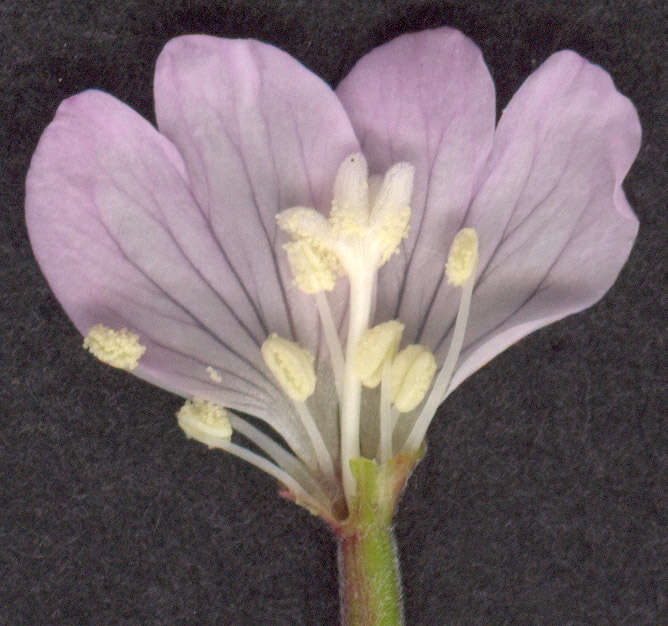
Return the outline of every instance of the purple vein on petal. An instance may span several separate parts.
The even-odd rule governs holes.
[[[272,266],[273,272],[277,279],[287,318],[289,327],[293,337],[296,337],[292,311],[287,296],[284,282],[280,271],[275,248],[275,243],[270,235],[259,206],[254,181],[248,170],[248,165],[246,159],[244,159],[240,151],[240,158],[246,178],[248,182],[248,187],[252,197],[252,204],[255,209],[256,214],[267,242],[267,246],[273,261]],[[273,150],[270,151],[272,158],[272,168],[276,174],[276,170]],[[273,224],[274,234],[277,228]],[[260,114],[264,121],[264,116],[260,111]],[[274,213],[278,214],[278,207]]]
[[[159,220],[155,220],[156,226],[163,229],[168,235],[190,266],[201,280],[210,290],[239,325],[245,332],[251,340],[257,344],[257,339],[244,321],[227,302],[218,291],[204,275],[199,267],[185,250],[180,242],[174,235],[174,230],[169,225],[161,224]],[[142,187],[153,199],[157,208],[161,207],[160,203],[152,190],[145,187],[137,180],[138,185]],[[135,264],[132,264],[140,271],[154,284],[159,287],[156,283]],[[122,189],[119,185],[115,185],[120,194],[125,196],[131,199]],[[185,305],[181,305],[186,312],[191,313]],[[103,225],[111,238],[112,235],[103,223]],[[114,181],[113,175],[110,175],[110,180]]]
[[[290,328],[294,336],[294,326],[290,309],[283,282],[278,269],[276,255],[259,207],[252,176],[248,170],[248,164],[244,157],[242,148],[235,142],[229,132],[226,124],[213,104],[209,103],[210,109],[215,115],[219,123],[219,130],[225,134],[228,144],[239,155],[239,163],[241,163],[252,199],[252,205],[265,238],[273,261],[273,270],[279,286]],[[196,153],[200,163],[201,172],[203,172],[206,180],[208,214],[204,212],[203,208],[199,202],[195,202],[206,221],[210,226],[218,247],[224,255],[237,282],[253,310],[264,333],[268,335],[269,333],[264,316],[258,307],[258,303],[252,298],[245,283],[241,278],[238,270],[225,252],[225,248],[217,228],[213,226],[211,213],[212,207],[211,199],[213,195],[211,191],[210,172],[204,160],[204,156],[197,148]],[[177,100],[178,106],[183,120],[188,119],[183,108],[185,100]]]
[[[220,335],[203,322],[186,306],[160,285],[153,277],[149,275],[121,249],[121,253],[125,260],[148,280],[160,293],[164,297],[175,305],[190,317],[195,323],[197,327],[212,338],[240,360],[244,362],[251,368],[258,372],[262,376],[266,379],[266,375],[258,369],[256,365],[245,356],[241,354],[224,341]],[[228,306],[215,289],[211,289],[217,298],[221,301],[230,312],[233,310]],[[200,270],[189,263],[198,274],[201,278]],[[106,225],[103,226],[111,237]],[[203,279],[206,285],[210,287],[209,283]],[[235,320],[239,321],[234,313]],[[255,340],[249,332],[251,339]]]

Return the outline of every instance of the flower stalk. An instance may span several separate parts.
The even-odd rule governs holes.
[[[333,530],[338,537],[338,560],[342,625],[347,626],[362,626],[366,625],[389,626],[404,624],[399,565],[396,543],[392,526],[392,518],[399,497],[409,475],[419,458],[415,456],[397,456],[382,465],[365,458],[353,458],[350,463],[351,472],[356,482],[356,492],[347,520]]]

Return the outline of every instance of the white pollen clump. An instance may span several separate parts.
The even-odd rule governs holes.
[[[445,269],[446,275],[450,284],[456,286],[462,286],[466,281],[475,271],[477,267],[478,257],[478,240],[476,231],[471,228],[464,228],[458,232],[454,239],[450,249]]]
[[[280,337],[273,332],[265,341],[260,349],[266,365],[280,384],[284,392],[292,399],[298,402],[303,402],[314,393],[316,382],[316,376],[314,368],[314,355],[301,347],[296,343]]]
[[[392,320],[380,324],[365,331],[361,337],[353,354],[352,367],[353,371],[365,387],[374,388],[380,383],[384,364],[387,359],[392,360],[396,354],[400,342],[404,327],[402,323],[396,320]]]
[[[146,350],[145,346],[139,343],[139,336],[124,328],[120,330],[114,330],[102,324],[96,324],[90,328],[83,342],[83,347],[88,350],[101,361],[114,367],[127,370],[132,370],[136,368],[139,360]]]
[[[412,344],[403,349],[396,357],[391,365],[390,382],[391,397],[395,406],[400,412],[405,413],[410,411],[417,407],[424,397],[429,389],[436,370],[436,361],[429,348],[423,345]]]
[[[214,403],[202,399],[195,398],[187,400],[183,407],[177,412],[178,423],[188,438],[192,438],[210,446],[214,446],[217,440],[229,440],[232,435],[232,429],[226,409]]]
[[[209,377],[213,382],[220,383],[222,382],[222,377],[219,371],[217,370],[211,366],[207,366],[206,371]]]

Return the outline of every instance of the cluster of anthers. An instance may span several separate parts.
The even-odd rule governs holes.
[[[357,490],[349,461],[360,456],[360,419],[364,390],[376,390],[372,398],[378,398],[378,441],[376,459],[381,465],[397,454],[417,454],[430,422],[447,391],[462,347],[478,260],[477,232],[464,227],[453,240],[444,272],[450,284],[461,289],[460,304],[448,353],[440,369],[429,346],[417,344],[401,346],[404,326],[400,320],[388,320],[370,328],[378,270],[397,252],[409,229],[414,168],[406,162],[393,165],[383,177],[368,176],[367,162],[360,153],[348,156],[337,171],[329,219],[313,208],[293,207],[277,214],[277,224],[292,240],[284,246],[297,288],[314,298],[326,343],[339,405],[339,450],[329,451],[308,403],[318,384],[314,354],[293,341],[271,333],[260,349],[266,366],[290,400],[309,437],[314,453],[312,463],[300,459],[242,418],[209,401],[196,398],[187,401],[177,414],[179,424],[187,435],[210,446],[233,453],[275,477],[299,503],[327,518],[339,517],[334,512],[342,491],[349,505]],[[115,331],[98,324],[91,328],[84,344],[94,355],[113,366],[131,370],[136,367],[145,350],[137,335],[125,329]],[[339,276],[346,276],[350,285],[346,343],[341,341],[325,292],[332,290]],[[402,414],[412,413],[413,426],[402,442],[392,435]],[[234,429],[263,450],[267,458],[230,441]]]

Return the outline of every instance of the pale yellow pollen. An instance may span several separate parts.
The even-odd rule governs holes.
[[[476,231],[471,228],[464,228],[458,232],[453,241],[449,254],[445,269],[446,275],[450,284],[456,286],[462,286],[471,275],[476,271],[478,259],[478,240]]]
[[[191,400],[187,400],[183,407],[177,412],[178,423],[188,438],[192,438],[209,445],[220,439],[230,440],[232,433],[232,429],[226,409],[217,404],[202,399],[194,398]]]
[[[377,239],[381,254],[380,261],[380,266],[384,265],[392,255],[398,252],[402,240],[407,237],[408,233],[411,214],[411,210],[409,206],[403,206],[390,214],[384,215],[382,220],[375,229],[374,233]]]
[[[329,227],[327,219],[315,209],[303,207],[294,207],[284,210],[276,215],[276,220],[279,227],[295,239],[299,239],[303,238],[325,245],[329,237]]]
[[[368,233],[367,216],[351,209],[346,206],[342,207],[333,203],[329,219],[332,237],[336,240],[347,240],[364,237]]]
[[[396,320],[392,320],[380,324],[365,331],[361,337],[353,354],[352,367],[354,373],[361,381],[363,385],[369,388],[375,388],[380,383],[384,364],[387,359],[393,359],[397,351],[405,325]]]
[[[356,153],[348,156],[340,165],[335,181],[329,217],[325,217],[315,209],[298,206],[280,212],[276,218],[278,226],[294,240],[284,246],[298,289],[311,294],[332,289],[338,275],[344,273],[350,276],[380,268],[398,250],[402,240],[407,236],[411,214],[410,203],[413,189],[414,167],[404,162],[393,165],[386,173],[383,179],[368,175],[367,162],[362,154]]]
[[[330,254],[319,249],[306,239],[300,239],[283,245],[294,277],[294,281],[298,288],[305,293],[312,294],[333,289],[336,279],[336,259]]]
[[[83,347],[88,350],[101,361],[114,367],[127,370],[132,370],[136,368],[139,360],[146,350],[145,346],[139,343],[139,336],[124,328],[120,330],[114,330],[102,324],[96,324],[90,328],[83,342]]]
[[[211,366],[207,366],[206,371],[209,377],[212,381],[217,383],[221,383],[223,379],[219,371],[214,368]]]
[[[296,343],[280,337],[273,332],[262,345],[261,352],[266,365],[280,384],[284,392],[292,399],[299,402],[303,402],[312,395],[315,389],[316,377],[314,366],[314,355],[301,347]]]
[[[374,203],[370,215],[370,225],[377,239],[381,254],[380,265],[384,264],[394,253],[398,251],[401,240],[407,236],[411,212],[410,204],[412,195],[415,169],[410,163],[401,162],[393,165],[386,173],[381,184],[374,193]]]
[[[423,345],[412,344],[402,350],[393,361],[390,376],[391,397],[396,409],[403,413],[411,411],[418,406],[425,396],[430,387],[436,368],[435,358],[429,349]]]

